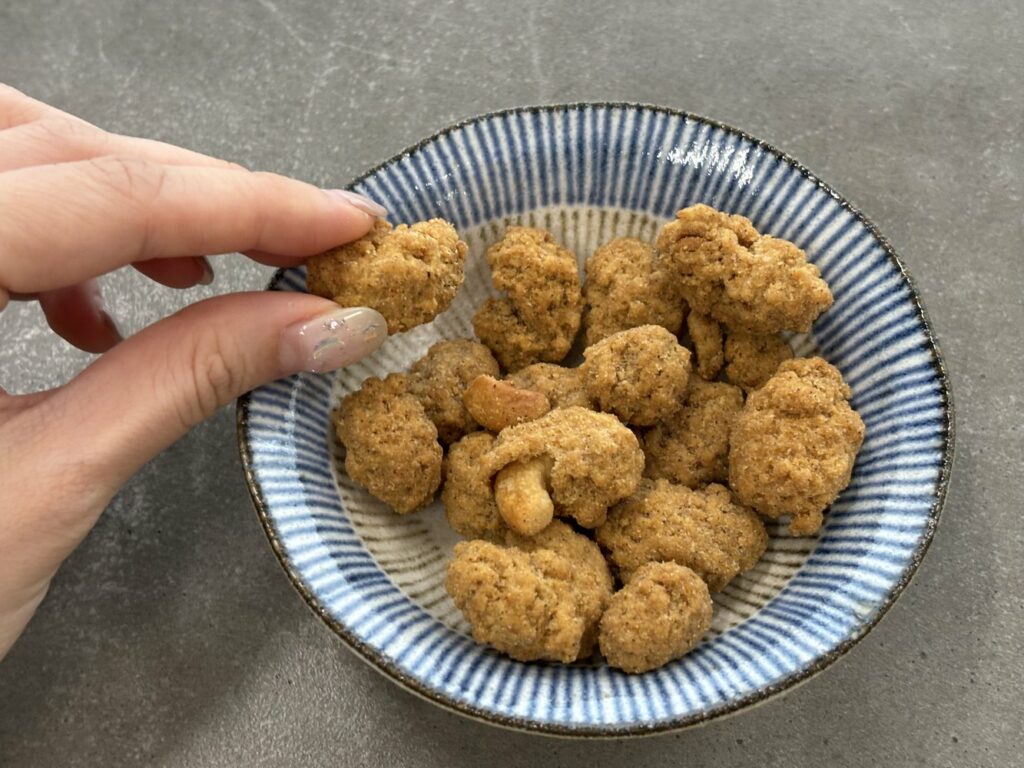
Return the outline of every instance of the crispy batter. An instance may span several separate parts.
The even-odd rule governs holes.
[[[679,332],[685,310],[685,303],[680,292],[678,281],[651,245],[635,238],[622,237],[614,239],[598,248],[587,260],[585,266],[586,277],[583,288],[586,305],[584,320],[587,346],[591,345],[616,332],[644,325],[660,325],[674,334]]]
[[[467,435],[449,448],[445,463],[446,473],[441,499],[449,523],[454,530],[465,538],[497,540],[504,534],[505,526],[498,511],[489,477],[482,472],[481,458],[493,445],[494,437],[486,432],[475,432]]]
[[[540,392],[518,387],[507,381],[500,381],[487,374],[476,377],[466,389],[462,399],[466,409],[479,424],[496,434],[506,427],[539,418],[550,410],[550,404],[546,396]]]
[[[473,318],[474,330],[483,343],[489,347],[506,370],[513,371],[535,362],[558,362],[566,356],[580,325],[582,300],[577,261],[573,253],[557,244],[550,233],[544,230],[524,227],[509,227],[502,239],[488,249],[486,257],[491,267],[494,287],[506,294],[506,298],[486,300]]]
[[[629,583],[613,596],[600,624],[600,648],[609,665],[630,673],[646,672],[683,656],[698,644],[711,625],[712,601],[706,585],[693,570],[672,562],[647,563],[636,571]]]
[[[436,426],[441,442],[451,444],[476,428],[476,422],[463,404],[463,395],[468,385],[479,375],[499,375],[499,365],[485,345],[468,339],[438,341],[431,346],[426,355],[413,364],[410,374],[410,391],[420,402],[428,416]]]
[[[346,448],[345,467],[350,478],[365,487],[372,495],[388,504],[399,514],[406,514],[429,503],[441,482],[442,449],[437,440],[437,429],[427,416],[418,400],[408,392],[408,375],[391,373],[384,381],[374,377],[367,379],[359,390],[345,397],[334,415],[335,430],[339,439]]]
[[[652,478],[663,478],[694,489],[709,482],[728,482],[729,433],[733,422],[743,406],[743,392],[737,387],[723,383],[711,383],[692,375],[684,407],[644,433],[642,442],[646,458],[645,475]]]
[[[725,374],[729,381],[742,387],[748,391],[762,386],[776,371],[780,363],[793,357],[792,350],[786,341],[776,334],[757,335],[740,332],[734,332],[729,334],[725,344]]]
[[[816,266],[807,262],[804,252],[788,241],[758,234],[748,219],[737,215],[727,215],[701,203],[678,211],[676,219],[663,227],[657,239],[657,247],[674,266],[684,296],[691,308],[724,324],[731,329],[757,333],[773,333],[783,330],[808,331],[814,319],[832,303],[832,297]]]
[[[715,321],[704,315],[691,311],[687,319],[687,327],[689,336],[694,348],[695,361],[695,371],[706,380],[712,380],[718,375],[724,362],[723,337],[721,326]]]
[[[389,333],[401,332],[430,321],[449,306],[464,278],[464,264],[467,248],[451,224],[441,218],[393,228],[388,222],[378,220],[369,233],[359,240],[312,257],[307,262],[307,285],[310,292],[333,300],[343,306],[366,306],[378,310],[387,320]]]
[[[492,449],[482,459],[484,472],[491,477],[513,462],[548,455],[553,462],[550,473],[550,492],[558,515],[573,517],[583,527],[593,528],[603,523],[608,507],[633,493],[640,481],[644,459],[636,436],[613,416],[577,407],[554,410],[537,420],[510,427],[502,431]]]
[[[680,407],[690,374],[690,352],[680,345],[674,335],[660,326],[648,325],[619,332],[607,337],[584,351],[585,363],[581,366],[587,393],[601,410],[614,413],[625,422],[640,426],[652,425]]]
[[[767,533],[759,517],[751,510],[732,502],[729,489],[717,484],[708,485],[704,490],[694,490],[662,480],[645,480],[636,493],[609,511],[607,522],[596,531],[598,541],[618,568],[624,581],[630,579],[631,573],[647,562],[671,560],[692,569],[707,582],[711,591],[719,591],[737,575],[755,565],[767,547]]]
[[[838,370],[819,357],[788,360],[780,364],[776,373],[760,388],[751,393],[733,425],[730,437],[730,484],[739,501],[771,519],[791,514],[790,532],[795,535],[814,535],[822,526],[824,510],[849,483],[855,459],[864,437],[864,423],[848,402],[851,392]]]
[[[456,544],[454,558],[448,565],[445,587],[456,605],[471,625],[474,639],[478,642],[488,644],[517,660],[524,661],[543,659],[568,663],[579,657],[581,644],[587,625],[573,581],[573,562],[548,548],[530,552],[477,540]]]
[[[582,373],[579,368],[570,368],[548,363],[538,363],[525,367],[509,375],[506,380],[518,387],[539,392],[545,395],[553,408],[563,408],[575,406],[591,408],[592,404],[584,388]]]
[[[572,529],[569,525],[556,520],[535,536],[525,537],[510,531],[506,533],[505,543],[524,551],[535,551],[539,549],[548,549],[564,557],[573,564],[572,581],[577,594],[580,611],[586,626],[581,642],[580,657],[584,658],[590,655],[596,642],[598,624],[612,594],[613,578],[599,546],[592,540]]]

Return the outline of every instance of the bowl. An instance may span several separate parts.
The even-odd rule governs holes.
[[[949,386],[940,354],[919,297],[894,250],[865,217],[797,161],[742,131],[693,115],[659,107],[625,104],[571,104],[506,110],[461,122],[429,137],[360,177],[350,187],[386,205],[394,223],[442,217],[454,223],[469,246],[465,284],[450,308],[431,324],[391,337],[374,356],[333,375],[300,374],[259,388],[240,399],[237,411],[241,455],[252,498],[273,549],[301,597],[346,643],[387,677],[442,707],[498,725],[569,736],[624,736],[681,728],[742,709],[792,687],[834,662],[874,626],[910,581],[934,533],[952,462],[953,426]],[[331,409],[367,377],[404,369],[438,339],[472,336],[471,316],[492,289],[483,253],[509,223],[545,227],[583,261],[601,242],[626,234],[650,240],[678,208],[699,202],[749,217],[760,231],[793,240],[817,264],[834,292],[835,302],[807,334],[790,339],[798,353],[817,352],[842,370],[867,429],[850,485],[832,505],[819,537],[792,538],[781,525],[770,524],[771,544],[760,563],[717,595],[713,626],[695,651],[661,669],[630,676],[596,662],[565,666],[516,662],[474,642],[443,587],[446,562],[456,539],[438,503],[413,515],[398,517],[347,478],[330,424]],[[278,271],[269,290],[304,291],[304,270],[299,268]]]

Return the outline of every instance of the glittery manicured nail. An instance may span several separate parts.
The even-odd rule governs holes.
[[[381,314],[371,308],[359,307],[332,310],[310,319],[290,326],[281,333],[281,362],[283,370],[290,372],[301,371],[323,372],[336,369],[357,361],[375,351],[387,337],[387,323]]]
[[[196,257],[202,270],[200,279],[198,283],[200,285],[210,285],[214,280],[214,273],[211,263],[204,257]]]
[[[383,218],[387,216],[387,209],[376,202],[362,195],[348,190],[336,189],[323,190],[329,196],[361,211],[375,218]]]

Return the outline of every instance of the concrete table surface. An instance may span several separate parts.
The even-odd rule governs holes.
[[[151,463],[120,493],[86,542],[63,568],[30,628],[0,667],[0,766],[468,765],[649,766],[1003,766],[1017,763],[1024,683],[1024,521],[1024,436],[1021,415],[1024,207],[1024,7],[1018,2],[757,2],[753,0],[557,3],[470,0],[154,3],[119,0],[0,1],[0,79],[109,129],[161,139],[258,167],[334,186],[458,118],[512,105],[579,100],[631,100],[671,105],[739,126],[795,155],[859,206],[897,246],[920,288],[950,368],[957,408],[958,446],[952,487],[935,542],[912,585],[877,629],[835,666],[779,700],[698,729],[644,740],[585,743],[522,735],[471,722],[421,701],[378,676],[311,614],[286,581],[251,510],[237,455],[232,411],[224,410]],[[35,306],[13,305],[0,315],[0,385],[19,393],[59,385],[90,360],[47,332]],[[178,293],[125,272],[109,276],[105,290],[126,331],[133,332],[195,298],[264,285],[270,271],[235,256],[218,259],[215,285]]]

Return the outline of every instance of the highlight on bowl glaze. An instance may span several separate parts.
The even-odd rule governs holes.
[[[868,221],[796,161],[744,133],[702,118],[657,107],[620,104],[579,104],[509,110],[462,122],[420,143],[362,176],[351,187],[386,205],[395,224],[440,216],[453,222],[469,246],[465,285],[449,309],[430,324],[390,338],[374,356],[333,375],[300,374],[257,389],[238,401],[241,454],[255,505],[276,554],[306,602],[354,649],[388,676],[439,705],[498,724],[565,735],[628,735],[677,728],[728,713],[782,691],[830,664],[873,626],[908,582],[930,542],[943,499],[952,457],[952,419],[947,378],[921,304],[896,254]],[[472,337],[472,312],[493,291],[483,253],[510,223],[545,227],[583,261],[601,242],[626,234],[650,240],[678,208],[699,202],[749,217],[759,231],[793,240],[818,265],[836,297],[833,307],[816,322],[811,334],[791,339],[799,355],[814,350],[839,368],[853,390],[852,402],[866,423],[866,438],[849,486],[832,506],[818,538],[789,538],[783,526],[770,522],[771,545],[759,564],[716,595],[714,625],[697,649],[676,662],[643,675],[628,675],[599,664],[557,665],[515,662],[475,643],[443,587],[445,566],[455,540],[439,504],[409,516],[398,517],[347,478],[330,424],[331,409],[368,376],[405,369],[439,338]],[[305,272],[299,268],[279,271],[270,289],[302,292]]]

